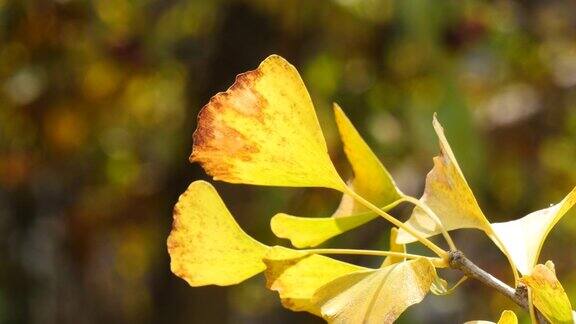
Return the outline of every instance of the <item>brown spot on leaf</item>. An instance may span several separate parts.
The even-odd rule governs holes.
[[[262,74],[258,69],[238,75],[234,84],[225,92],[221,92],[212,97],[208,103],[201,110],[198,116],[197,128],[193,135],[193,149],[190,158],[190,162],[199,162],[208,173],[214,177],[229,181],[234,181],[234,161],[241,161],[246,162],[252,160],[253,155],[260,151],[259,146],[240,130],[234,128],[233,121],[244,120],[264,123],[265,119],[264,111],[268,105],[267,100],[256,90],[255,85]]]
[[[286,298],[281,300],[282,305],[286,308],[291,309],[295,307],[295,302],[290,298]]]

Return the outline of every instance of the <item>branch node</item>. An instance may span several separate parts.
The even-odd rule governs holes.
[[[458,250],[448,252],[448,260],[450,268],[460,270],[468,277],[473,278],[492,288],[496,289],[500,293],[508,298],[524,309],[529,310],[528,293],[528,288],[523,284],[518,285],[518,287],[514,288],[507,285],[484,270],[479,267],[467,258],[464,253]],[[539,311],[536,309],[537,318],[539,323],[547,323],[547,322]]]
[[[515,296],[520,300],[528,300],[528,291],[527,287],[523,283],[519,283],[515,290]]]
[[[457,269],[461,269],[463,265],[465,258],[464,254],[461,251],[457,250],[453,250],[449,252],[448,256],[448,260],[451,268]]]

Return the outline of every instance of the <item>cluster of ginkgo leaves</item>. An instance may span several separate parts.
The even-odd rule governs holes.
[[[190,160],[199,163],[214,180],[255,185],[328,188],[340,191],[343,195],[340,205],[330,217],[301,217],[280,213],[271,218],[271,228],[276,236],[290,240],[294,248],[265,245],[252,238],[240,228],[211,184],[204,181],[194,181],[181,196],[175,206],[173,228],[168,239],[172,271],[192,286],[237,284],[264,271],[268,288],[278,292],[284,306],[295,311],[307,311],[335,323],[392,323],[410,306],[420,302],[428,293],[443,294],[451,292],[446,281],[438,276],[436,269],[448,266],[448,253],[428,238],[441,233],[452,251],[458,249],[447,231],[465,228],[474,228],[483,231],[507,257],[514,274],[515,284],[529,287],[531,302],[551,323],[573,323],[573,314],[569,300],[556,276],[553,263],[538,264],[539,253],[550,230],[576,202],[576,187],[559,203],[510,222],[490,223],[481,210],[458,164],[436,117],[433,121],[441,151],[427,177],[423,196],[419,200],[404,194],[338,105],[334,105],[335,117],[345,152],[354,173],[353,180],[343,181],[329,158],[326,145],[311,99],[296,69],[281,57],[274,55],[265,59],[256,70],[240,74],[228,91],[216,94],[200,112]],[[313,248],[333,237],[371,221],[380,216],[393,224],[389,251]],[[331,259],[328,254],[360,254],[386,257],[377,270]],[[401,203],[414,204],[413,213],[406,222],[401,222],[386,212]],[[419,241],[437,255],[433,257],[407,253],[406,244]],[[516,314],[505,309],[498,323],[517,323]]]

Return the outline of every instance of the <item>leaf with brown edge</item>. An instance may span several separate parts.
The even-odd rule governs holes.
[[[541,249],[547,236],[555,225],[573,206],[576,202],[576,186],[562,201],[557,204],[547,208],[531,213],[524,217],[513,221],[492,224],[493,229],[511,255],[519,271],[524,275],[529,274],[537,263]]]
[[[201,164],[207,173],[215,179],[233,183],[241,183],[259,185],[303,187],[325,187],[345,191],[345,185],[339,176],[328,155],[326,144],[309,95],[299,74],[293,66],[280,56],[272,55],[265,59],[257,69],[238,75],[234,84],[225,92],[216,94],[199,113],[197,129],[194,134],[194,144],[190,160]]]
[[[185,280],[192,286],[215,285],[231,285],[239,283],[263,271],[265,266],[261,259],[269,248],[249,236],[239,227],[212,185],[204,181],[194,181],[180,197],[174,209],[174,215],[173,226],[167,241],[168,250],[171,260],[170,266],[173,273]]]
[[[451,230],[463,228],[475,228],[483,230],[490,235],[492,231],[490,224],[482,212],[458,164],[450,146],[444,134],[443,128],[434,115],[433,123],[434,129],[438,136],[441,150],[440,155],[433,158],[434,166],[427,176],[424,193],[420,200],[431,208],[438,217],[446,230]],[[440,227],[419,207],[415,207],[411,216],[405,224],[425,237],[429,237],[441,233]],[[398,239],[398,243],[408,243],[416,241],[414,237],[400,228]]]
[[[535,266],[530,275],[522,277],[520,281],[531,288],[533,303],[536,308],[543,314],[546,319],[552,323],[558,323],[573,324],[573,316],[570,302],[561,284],[556,277],[554,270],[551,267],[541,264]]]
[[[320,316],[320,312],[318,307],[312,303],[311,299],[315,291],[322,286],[332,280],[341,276],[355,271],[368,270],[365,268],[323,256],[276,246],[269,250],[263,260],[267,267],[265,273],[268,288],[279,293],[283,306],[294,311],[306,311],[316,315]]]
[[[434,167],[427,177],[425,191],[421,201],[429,206],[436,214],[446,229],[451,230],[462,228],[475,228],[485,231],[489,236],[521,273],[528,274],[536,263],[545,238],[551,229],[576,202],[576,188],[559,204],[530,214],[521,219],[503,223],[490,224],[480,209],[465,179],[450,147],[446,139],[442,127],[434,117],[434,127],[440,141],[441,152],[440,156],[434,158]],[[421,209],[416,207],[406,224],[426,237],[438,234],[440,230],[434,221]],[[413,236],[401,229],[398,238],[398,243],[410,243],[416,240]]]
[[[345,275],[332,281],[321,288],[315,294],[313,300],[320,308],[323,317],[330,323],[393,323],[409,306],[419,303],[427,295],[436,273],[435,269],[431,262],[424,258],[397,263],[377,270],[364,270]]]
[[[386,169],[366,143],[338,105],[334,103],[334,111],[337,124],[344,147],[344,151],[354,172],[354,179],[350,182],[349,187],[370,202],[378,206],[386,206],[402,198],[403,195]],[[344,194],[340,204],[331,217],[301,217],[280,213],[274,216],[271,221],[271,228],[275,235],[281,238],[290,239],[293,245],[300,248],[316,246],[335,236],[362,225],[377,217],[376,213],[370,212],[364,205],[357,203],[350,195]]]

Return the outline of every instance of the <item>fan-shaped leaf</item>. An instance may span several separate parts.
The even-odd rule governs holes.
[[[331,323],[392,323],[410,306],[420,302],[426,295],[436,274],[434,266],[427,259],[419,259],[394,264],[377,270],[369,270],[359,271],[345,275],[332,281],[321,288],[315,294],[313,300],[315,304],[319,305],[323,317]]]
[[[267,267],[265,272],[268,288],[278,292],[284,306],[289,309],[296,311],[306,311],[314,314],[320,316],[319,307],[313,304],[311,300],[316,290],[325,284],[343,275],[353,272],[368,269],[340,261],[328,257],[280,247],[272,247],[263,260]]]
[[[403,194],[397,186],[390,174],[360,135],[354,126],[342,110],[339,105],[334,104],[334,111],[339,132],[344,147],[344,151],[349,161],[354,173],[354,177],[351,187],[364,198],[377,206],[385,206],[401,198]],[[333,215],[335,217],[352,215],[369,210],[365,207],[349,197],[343,197],[343,202]]]
[[[216,285],[229,285],[236,284],[263,271],[265,267],[262,259],[268,248],[245,233],[237,224],[212,185],[203,181],[194,181],[180,197],[174,209],[174,216],[173,227],[167,241],[168,250],[171,258],[171,269],[173,273],[187,281],[191,286]]]
[[[240,74],[233,85],[225,92],[215,95],[201,111],[198,118],[198,125],[194,135],[194,143],[190,161],[200,162],[204,169],[217,180],[238,183],[261,185],[307,187],[326,187],[344,191],[345,186],[334,167],[327,152],[326,144],[309,95],[296,69],[280,56],[272,55],[264,60],[256,70]]]
[[[290,239],[293,246],[300,248],[316,246],[331,238],[363,224],[371,220],[375,217],[373,212],[366,212],[361,214],[339,217],[316,218],[310,217],[299,217],[281,213],[275,215],[271,220],[271,228],[275,235],[281,238],[286,238]]]

